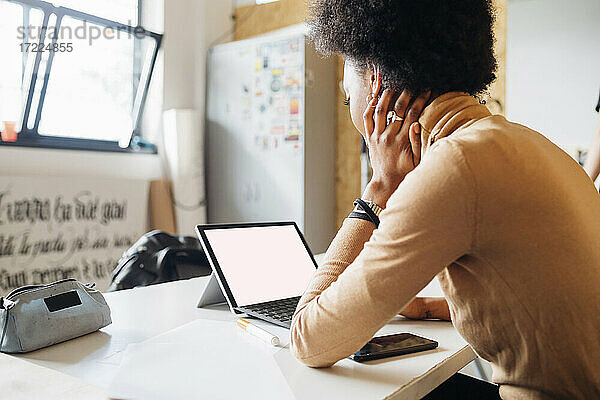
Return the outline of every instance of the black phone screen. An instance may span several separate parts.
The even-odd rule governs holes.
[[[390,335],[375,337],[349,358],[359,362],[389,357],[437,348],[438,342],[408,333],[399,333]]]

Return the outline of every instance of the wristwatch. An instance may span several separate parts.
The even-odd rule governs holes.
[[[372,201],[370,200],[363,200],[367,205],[374,213],[374,214],[378,217],[382,210],[382,208]],[[355,201],[356,206],[355,207],[354,211],[358,211],[358,210],[362,211],[362,207]]]
[[[359,198],[354,201],[355,209],[350,213],[349,218],[357,218],[365,220],[370,221],[377,227],[379,226],[379,215],[383,209],[378,205],[370,200],[364,200]]]

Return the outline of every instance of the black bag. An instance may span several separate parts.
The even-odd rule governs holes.
[[[212,271],[207,258],[198,239],[186,236],[173,236],[161,231],[155,230],[144,235],[129,249],[124,253],[113,272],[108,292],[132,288],[138,286],[147,286],[160,283],[195,277],[210,275]]]

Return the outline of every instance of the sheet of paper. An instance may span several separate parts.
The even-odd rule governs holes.
[[[254,393],[260,393],[259,399],[265,398],[262,391],[253,391],[254,388],[267,387],[272,399],[291,398],[292,394],[273,356],[280,348],[269,345],[249,335],[237,327],[234,321],[197,320],[142,343],[128,346],[122,357],[121,367],[108,391],[109,397],[117,399],[146,399],[150,400],[184,398],[228,399],[240,397],[240,388],[249,388],[243,398],[252,399]],[[223,365],[228,365],[225,373]]]
[[[87,384],[80,380],[61,373],[12,356],[0,353],[0,399],[23,400],[41,399],[50,400],[103,400],[108,398],[100,388]]]

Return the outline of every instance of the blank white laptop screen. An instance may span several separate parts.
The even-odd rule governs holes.
[[[293,225],[282,226],[248,227],[243,228],[209,229],[204,231],[227,283],[238,306],[243,306],[302,295],[315,271],[315,266],[309,253]]]

